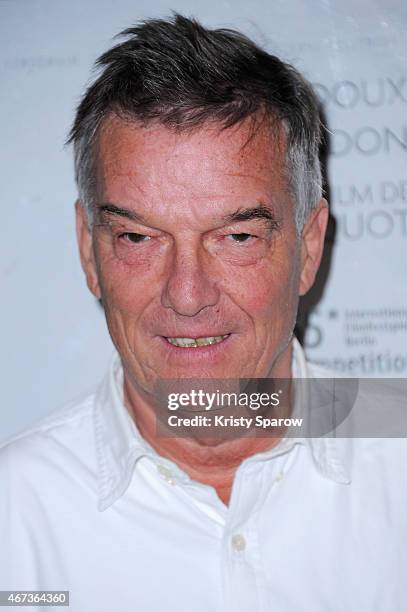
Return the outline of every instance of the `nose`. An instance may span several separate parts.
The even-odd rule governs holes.
[[[173,259],[169,264],[168,274],[161,299],[162,305],[166,308],[170,308],[179,315],[191,317],[195,316],[208,307],[216,305],[219,299],[219,292],[213,272],[213,258],[197,245],[189,245],[175,248]]]

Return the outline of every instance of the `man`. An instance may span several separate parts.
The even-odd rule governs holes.
[[[398,573],[406,553],[394,550],[397,539],[392,527],[403,522],[402,489],[393,485],[402,476],[399,445],[343,439],[251,436],[213,437],[157,435],[155,402],[161,381],[307,378],[319,375],[306,361],[293,333],[299,297],[311,288],[320,262],[328,213],[322,194],[318,151],[321,131],[317,102],[309,85],[295,69],[256,47],[250,40],[231,30],[207,30],[194,21],[177,15],[171,20],[150,20],[124,32],[126,40],[99,58],[100,74],[81,101],[70,137],[74,145],[79,199],[76,205],[78,245],[88,287],[103,306],[116,353],[107,377],[94,395],[56,414],[2,448],[1,463],[3,544],[0,589],[69,590],[71,609],[85,611],[175,610],[384,611],[405,609],[407,598]]]

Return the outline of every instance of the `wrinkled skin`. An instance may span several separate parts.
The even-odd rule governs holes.
[[[300,238],[295,232],[294,203],[288,191],[284,171],[284,141],[273,142],[267,129],[262,127],[251,140],[247,123],[220,132],[219,126],[206,126],[192,133],[178,133],[160,125],[144,127],[111,116],[102,126],[98,141],[97,206],[108,204],[136,213],[141,219],[129,219],[111,212],[96,213],[93,232],[89,232],[82,207],[77,204],[77,225],[82,264],[92,293],[102,299],[111,336],[122,358],[127,383],[135,393],[151,392],[157,378],[198,377],[225,378],[279,376],[289,377],[291,373],[291,341],[299,297],[312,286],[320,260],[327,216],[325,201],[311,214]],[[165,338],[227,335],[225,342],[204,348],[179,348],[171,346]],[[236,221],[227,217],[237,212],[255,207],[268,209],[273,219],[258,218]]]
[[[284,168],[284,138],[276,142],[265,127],[251,137],[247,123],[222,131],[216,126],[207,126],[193,133],[177,133],[159,125],[141,126],[110,117],[103,125],[99,135],[95,222],[91,232],[82,206],[77,202],[77,232],[82,264],[91,292],[103,302],[110,333],[122,360],[124,371],[124,402],[145,440],[161,455],[172,460],[193,479],[214,487],[220,499],[228,505],[236,469],[245,458],[278,444],[278,438],[250,436],[233,438],[157,437],[154,405],[157,380],[179,378],[212,378],[291,377],[292,337],[299,297],[311,287],[320,262],[327,219],[327,205],[323,199],[308,218],[301,236],[297,235],[294,220],[294,203],[288,191]],[[167,338],[200,338],[208,336],[227,336],[222,342],[205,347],[185,348],[171,346]]]

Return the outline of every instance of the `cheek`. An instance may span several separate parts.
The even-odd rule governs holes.
[[[155,285],[155,272],[152,262],[154,258],[144,256],[142,252],[136,259],[121,258],[117,256],[111,240],[107,238],[102,238],[95,243],[95,258],[99,283],[102,295],[102,300],[106,311],[114,309],[125,312],[137,312],[143,303],[148,302],[148,293]]]
[[[275,318],[278,313],[282,320],[289,319],[291,324],[290,311],[296,308],[298,298],[299,278],[299,265],[297,253],[284,253],[279,256],[275,253],[269,261],[264,261],[255,268],[247,268],[243,271],[235,271],[232,282],[229,286],[230,295],[234,296],[236,302],[252,319],[274,325],[279,321]]]
[[[134,266],[130,266],[114,258],[105,259],[100,262],[98,268],[99,282],[101,290],[103,303],[107,314],[113,311],[117,313],[136,315],[143,310],[144,306],[149,300],[148,290],[155,284],[145,282],[144,278],[139,269],[134,269]],[[143,267],[150,267],[149,263]]]

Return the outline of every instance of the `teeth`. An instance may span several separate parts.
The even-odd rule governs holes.
[[[179,347],[189,348],[193,348],[201,346],[205,346],[218,343],[222,341],[226,338],[228,334],[227,335],[206,337],[196,338],[167,338],[168,342],[173,345]]]

